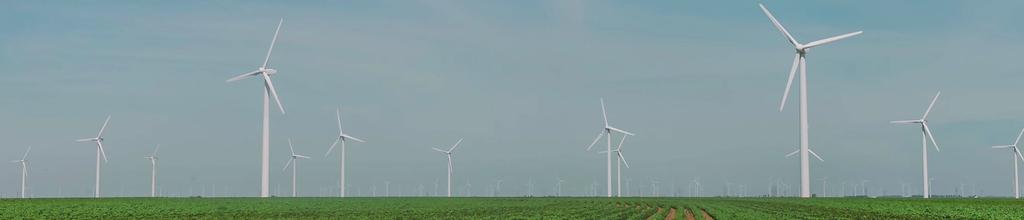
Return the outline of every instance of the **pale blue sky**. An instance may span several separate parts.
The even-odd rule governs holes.
[[[782,178],[792,185],[798,185],[798,160],[782,158],[798,144],[796,99],[781,114],[777,110],[793,50],[757,7],[758,1],[422,1],[261,2],[237,1],[156,2],[152,1],[95,2],[11,1],[0,8],[0,64],[6,72],[0,83],[0,135],[4,160],[16,159],[31,145],[30,179],[35,196],[52,196],[62,184],[64,195],[89,196],[92,190],[94,146],[71,141],[93,135],[106,115],[113,115],[105,143],[110,161],[103,169],[104,195],[148,193],[149,162],[141,158],[161,143],[160,185],[166,194],[188,193],[188,186],[217,185],[221,194],[252,196],[258,191],[260,86],[256,79],[227,84],[223,80],[259,66],[279,18],[285,19],[271,65],[281,72],[274,78],[288,115],[272,114],[272,184],[287,190],[289,173],[279,172],[287,158],[286,138],[293,137],[298,152],[316,157],[300,163],[300,194],[317,196],[322,188],[337,184],[338,156],[322,157],[336,132],[333,110],[341,104],[347,132],[370,142],[350,145],[348,165],[350,193],[368,192],[371,184],[392,181],[393,192],[413,193],[419,183],[432,190],[435,178],[444,184],[445,160],[429,147],[448,146],[463,136],[466,140],[455,155],[457,191],[470,180],[475,194],[490,194],[489,184],[501,177],[505,194],[523,194],[527,178],[536,181],[538,194],[549,193],[557,176],[567,179],[565,194],[582,194],[590,182],[604,183],[604,156],[583,150],[601,128],[599,98],[604,96],[613,125],[639,134],[627,140],[624,149],[631,168],[624,172],[636,190],[654,178],[662,181],[665,193],[674,180],[685,194],[686,182],[700,175],[708,194],[717,194],[726,181],[750,186],[750,193],[764,193],[770,178]],[[806,42],[862,29],[865,34],[812,50],[809,56],[811,145],[827,162],[812,162],[812,178],[829,177],[830,184],[871,180],[869,187],[899,194],[901,180],[920,190],[920,138],[915,127],[889,125],[887,121],[920,117],[935,91],[944,91],[930,119],[942,152],[929,152],[935,194],[949,194],[961,183],[974,183],[988,195],[1010,195],[1012,170],[1008,151],[987,149],[990,145],[1009,144],[1024,125],[1024,105],[1018,103],[1022,51],[1024,4],[1014,1],[785,1],[764,2],[799,41]],[[5,197],[17,192],[18,169],[11,163],[0,175],[0,191]],[[820,193],[820,182],[814,181],[813,192]]]

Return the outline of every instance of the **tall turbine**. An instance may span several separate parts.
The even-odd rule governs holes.
[[[340,187],[340,196],[345,198],[345,152],[346,146],[345,142],[348,140],[353,140],[359,142],[366,142],[362,140],[348,135],[344,133],[342,127],[341,123],[340,108],[336,110],[337,122],[339,133],[336,139],[325,154],[325,157],[328,156],[331,151],[339,142],[341,143],[340,156]]]
[[[286,170],[290,165],[293,169],[292,170],[292,198],[297,196],[296,184],[297,168],[297,159],[301,158],[306,159],[310,159],[310,157],[302,155],[296,154],[295,152],[290,138],[289,137],[288,142],[291,154],[290,153],[290,158],[284,166],[283,170]]]
[[[107,163],[107,158],[104,151],[102,143],[104,139],[102,135],[109,121],[110,117],[109,114],[104,123],[96,137],[80,139],[76,140],[76,142],[95,142],[97,146],[97,151],[95,183],[95,196],[97,199],[100,195],[100,157],[102,156],[103,161]]]
[[[807,99],[808,90],[807,89],[806,64],[806,54],[810,48],[826,44],[857,35],[863,32],[859,31],[832,37],[804,44],[799,43],[777,20],[762,3],[758,5],[768,17],[777,29],[785,35],[787,41],[795,47],[796,52],[782,99],[780,106],[779,111],[783,110],[790,91],[798,66],[800,70],[800,107],[800,143],[801,177],[801,197],[810,198],[810,177],[808,152],[809,148],[808,128]]]
[[[1024,136],[1024,129],[1021,129],[1021,133],[1017,135],[1017,140],[1014,140],[1014,145],[1004,145],[992,146],[992,148],[1009,148],[1013,150],[1013,155],[1009,156],[1014,159],[1014,199],[1021,199],[1021,186],[1018,178],[1017,177],[1018,174],[1017,169],[1017,159],[1024,160],[1024,156],[1021,155],[1021,151],[1017,148],[1017,144],[1021,142],[1021,136]],[[23,180],[23,185],[25,184]]]
[[[160,145],[158,144],[155,149],[153,153],[148,156],[146,156],[143,158],[150,160],[151,164],[151,197],[156,197],[156,169],[158,157],[156,155],[159,149],[160,149]]]
[[[256,70],[251,72],[245,73],[226,80],[228,82],[232,82],[243,79],[258,76],[264,79],[264,84],[265,90],[263,93],[263,121],[262,138],[261,169],[261,186],[260,197],[269,197],[269,140],[270,136],[269,113],[269,97],[273,97],[281,113],[285,113],[283,106],[281,104],[276,91],[271,80],[271,76],[277,73],[276,69],[267,68],[271,53],[275,44],[280,28],[283,23],[283,18],[279,22],[270,46],[266,55],[264,63]]]
[[[622,165],[625,164],[626,168],[629,168],[628,164],[624,158],[622,154],[622,145],[626,137],[627,136],[623,136],[619,144],[616,149],[612,151],[617,155],[617,161],[616,182],[617,192],[616,197],[622,197],[621,172]],[[603,151],[600,153],[607,153],[607,151]]]
[[[624,134],[623,138],[625,138],[625,135],[634,136],[634,134],[627,131],[612,127],[609,124],[604,103],[603,98],[600,99],[602,110],[602,114],[604,122],[604,127],[602,130],[592,143],[592,144],[588,146],[587,151],[588,151],[600,140],[603,135],[607,135],[607,147],[606,152],[611,152],[612,150],[611,146],[612,140],[612,131]],[[612,173],[611,158],[611,154],[607,154],[607,197],[612,197]]]
[[[451,197],[452,191],[452,176],[453,172],[452,153],[457,146],[461,143],[463,139],[461,137],[451,148],[447,150],[443,150],[436,148],[431,148],[434,150],[445,154],[447,158],[448,164],[447,168],[448,172],[447,179],[448,179],[447,194],[448,197]]]
[[[31,145],[26,151],[26,152],[20,160],[12,160],[11,163],[19,163],[22,169],[21,182],[21,193],[20,197],[22,198],[26,198],[26,188],[27,170],[27,166],[28,162],[27,157],[31,149]]]
[[[928,140],[930,140],[938,153],[940,151],[939,147],[932,134],[927,124],[927,117],[941,93],[941,91],[935,95],[928,108],[921,119],[913,120],[908,120],[892,121],[889,123],[898,124],[920,124],[922,135],[922,151],[923,173],[923,198],[930,198],[930,184],[928,170],[928,159],[927,155],[928,149]]]

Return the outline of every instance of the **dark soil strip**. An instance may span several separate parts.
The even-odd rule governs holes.
[[[686,220],[696,220],[696,219],[693,213],[690,209],[685,209],[685,216]]]
[[[703,209],[701,210],[703,214],[705,220],[713,220],[715,219],[704,210]]]
[[[665,219],[666,220],[674,220],[676,218],[676,214],[677,210],[675,208],[671,208]]]

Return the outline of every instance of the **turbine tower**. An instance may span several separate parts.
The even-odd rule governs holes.
[[[160,145],[158,144],[155,149],[153,153],[143,158],[150,160],[151,164],[151,197],[156,197],[156,169],[158,157],[156,155],[159,149],[160,149]]]
[[[27,157],[31,149],[31,145],[26,151],[26,152],[20,160],[14,160],[10,162],[13,163],[19,163],[22,169],[21,182],[21,193],[20,197],[22,198],[26,198],[26,188],[27,170],[27,166],[28,162]]]
[[[285,113],[271,79],[271,75],[275,75],[278,71],[275,69],[267,68],[271,53],[275,44],[280,28],[283,23],[283,19],[281,19],[278,25],[271,43],[270,48],[267,53],[264,62],[257,70],[239,75],[229,79],[225,82],[232,82],[243,79],[258,76],[263,77],[265,90],[263,93],[263,121],[262,138],[261,169],[261,186],[260,197],[269,197],[269,145],[270,139],[269,104],[270,106],[269,98],[272,96],[280,111],[283,115]]]
[[[622,165],[625,164],[626,168],[629,168],[628,164],[624,158],[622,154],[622,145],[626,137],[627,136],[623,136],[617,148],[613,151],[617,156],[617,164],[616,179],[617,192],[616,197],[622,197],[621,172]],[[603,151],[600,153],[607,153],[607,151]]]
[[[453,172],[452,155],[453,150],[461,143],[463,139],[461,138],[448,150],[443,150],[436,148],[431,148],[434,150],[445,154],[447,158],[448,162],[448,173],[447,180],[448,178],[447,195],[449,197],[451,197],[452,191],[452,176]],[[468,185],[468,180],[467,183]]]
[[[290,138],[289,137],[288,142],[291,154],[290,153],[290,158],[287,162],[282,170],[282,171],[286,170],[290,165],[292,168],[292,198],[297,196],[296,184],[297,168],[297,159],[301,158],[306,159],[310,159],[310,157],[302,155],[296,154],[295,152]]]
[[[928,140],[930,140],[938,153],[940,151],[939,147],[932,134],[927,124],[927,117],[941,93],[941,91],[935,95],[928,108],[921,119],[913,120],[908,120],[892,121],[889,123],[898,124],[920,124],[922,135],[922,151],[923,173],[923,198],[930,198],[930,180],[928,172],[928,159],[927,155],[928,149]]]
[[[102,156],[103,161],[107,163],[107,158],[104,151],[102,143],[104,139],[102,135],[109,121],[110,117],[108,114],[108,116],[96,137],[91,138],[87,138],[76,140],[78,142],[95,142],[97,146],[96,172],[95,179],[95,197],[99,199],[100,193],[100,170],[101,166],[100,161],[100,157]]]
[[[623,138],[625,138],[625,135],[634,136],[634,134],[627,131],[623,130],[610,126],[608,121],[605,107],[604,102],[602,97],[600,100],[602,109],[602,113],[604,122],[604,127],[602,130],[592,143],[592,144],[588,146],[587,151],[588,151],[600,140],[602,136],[607,135],[607,147],[606,152],[611,152],[612,150],[611,146],[612,140],[612,132],[616,132],[624,134]],[[607,197],[612,197],[612,173],[611,158],[611,154],[607,154]]]
[[[780,106],[779,111],[783,110],[791,88],[797,69],[800,68],[800,94],[799,98],[800,106],[800,135],[801,185],[801,197],[806,198],[810,198],[810,181],[809,160],[808,153],[809,149],[808,126],[809,124],[807,110],[808,106],[807,101],[808,92],[807,88],[806,65],[806,55],[809,49],[857,35],[863,32],[859,31],[832,37],[804,44],[799,43],[777,20],[762,3],[758,5],[768,17],[777,29],[785,35],[787,41],[795,47],[796,52],[782,99]]]
[[[1014,140],[1014,145],[1004,145],[992,146],[992,148],[1009,148],[1014,150],[1010,157],[1014,159],[1014,199],[1021,199],[1021,190],[1020,179],[1017,178],[1018,173],[1017,170],[1017,159],[1024,160],[1024,156],[1021,155],[1021,151],[1017,148],[1017,144],[1021,142],[1021,136],[1024,136],[1024,129],[1021,129],[1021,133],[1017,135],[1017,140]],[[23,185],[25,184],[23,180]]]
[[[362,140],[348,135],[343,132],[341,123],[340,108],[336,109],[337,122],[339,133],[336,139],[325,154],[325,157],[329,155],[331,151],[339,142],[341,143],[340,156],[340,186],[340,197],[345,197],[345,158],[346,146],[345,142],[348,140],[353,140],[359,142],[366,142]]]

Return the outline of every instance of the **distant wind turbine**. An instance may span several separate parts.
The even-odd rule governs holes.
[[[299,158],[310,159],[310,157],[302,155],[296,154],[290,138],[289,137],[288,142],[291,154],[290,153],[290,158],[285,165],[283,169],[288,169],[289,165],[293,168],[292,171],[292,198],[297,196],[296,184],[297,168],[297,162]]]
[[[617,148],[613,151],[617,156],[617,176],[616,181],[617,193],[616,197],[622,197],[622,184],[621,186],[622,181],[621,177],[622,165],[625,164],[626,168],[629,168],[628,164],[624,158],[622,154],[622,145],[627,136],[623,136]],[[607,151],[603,151],[600,153],[607,153]]]
[[[271,76],[277,73],[276,69],[267,68],[270,58],[271,53],[274,47],[280,28],[283,23],[283,18],[279,22],[270,46],[266,55],[264,63],[256,70],[251,72],[245,73],[226,80],[228,82],[232,82],[243,79],[258,76],[263,77],[265,90],[263,100],[263,117],[261,167],[261,186],[260,197],[269,197],[269,144],[270,140],[269,107],[270,106],[269,97],[273,97],[281,113],[285,113],[284,107],[281,103],[275,88],[271,80]]]
[[[859,31],[832,37],[804,44],[799,43],[781,24],[769,11],[763,4],[759,4],[760,8],[768,17],[776,28],[785,35],[787,41],[795,47],[796,52],[782,99],[779,110],[783,110],[798,68],[800,69],[800,132],[801,180],[801,197],[806,198],[810,198],[810,178],[808,150],[809,140],[808,135],[809,127],[807,109],[808,108],[807,99],[806,55],[809,49],[857,35],[863,32]]]
[[[612,136],[612,131],[624,134],[623,139],[626,135],[630,136],[634,136],[634,134],[627,131],[623,130],[610,126],[607,116],[603,99],[602,97],[599,102],[601,102],[602,114],[604,122],[604,127],[601,132],[587,149],[588,151],[600,140],[603,135],[607,135],[607,147],[606,152],[612,152],[611,142]],[[612,197],[612,177],[611,154],[607,154],[607,197]]]
[[[153,152],[153,153],[148,156],[146,156],[143,158],[150,160],[151,164],[151,197],[156,197],[156,169],[158,157],[156,155],[160,147],[159,143]]]
[[[452,176],[453,172],[452,153],[457,146],[461,143],[463,139],[461,138],[448,150],[443,150],[436,148],[431,148],[434,150],[445,154],[447,158],[448,162],[448,176],[447,174],[448,183],[447,196],[451,198],[452,190]]]
[[[325,157],[328,156],[335,146],[339,143],[341,144],[340,155],[340,194],[341,197],[345,197],[345,166],[346,140],[353,140],[359,142],[366,142],[362,140],[344,133],[342,127],[341,123],[340,108],[336,109],[337,123],[339,131],[338,135],[335,141],[334,141],[325,155]]]
[[[102,143],[104,140],[103,133],[110,119],[109,114],[108,116],[96,137],[91,138],[87,138],[76,140],[78,142],[95,142],[97,146],[96,172],[95,179],[95,196],[97,199],[100,195],[100,167],[101,169],[100,159],[101,155],[104,162],[107,162],[107,158],[104,151]]]
[[[939,147],[932,134],[927,122],[927,117],[941,93],[940,90],[934,97],[926,111],[920,119],[914,120],[909,120],[891,121],[891,123],[898,124],[920,124],[922,135],[922,151],[923,173],[923,198],[930,198],[930,186],[928,168],[928,159],[927,155],[928,149],[928,141],[929,139],[938,153],[940,151]]]
[[[27,166],[28,162],[27,157],[31,149],[31,145],[26,151],[22,158],[19,160],[14,160],[10,162],[15,163],[19,163],[22,169],[21,182],[21,190],[20,197],[22,198],[26,198],[26,182],[28,170],[27,172]]]
[[[1024,129],[1022,129],[1020,134],[1017,135],[1017,140],[1014,140],[1014,145],[1004,145],[992,146],[992,148],[1009,148],[1013,150],[1013,154],[1009,157],[1014,158],[1014,199],[1021,199],[1021,190],[1020,179],[1016,177],[1018,176],[1017,167],[1017,159],[1024,160],[1024,156],[1021,155],[1021,151],[1017,148],[1017,144],[1021,143],[1021,136],[1024,136]]]

